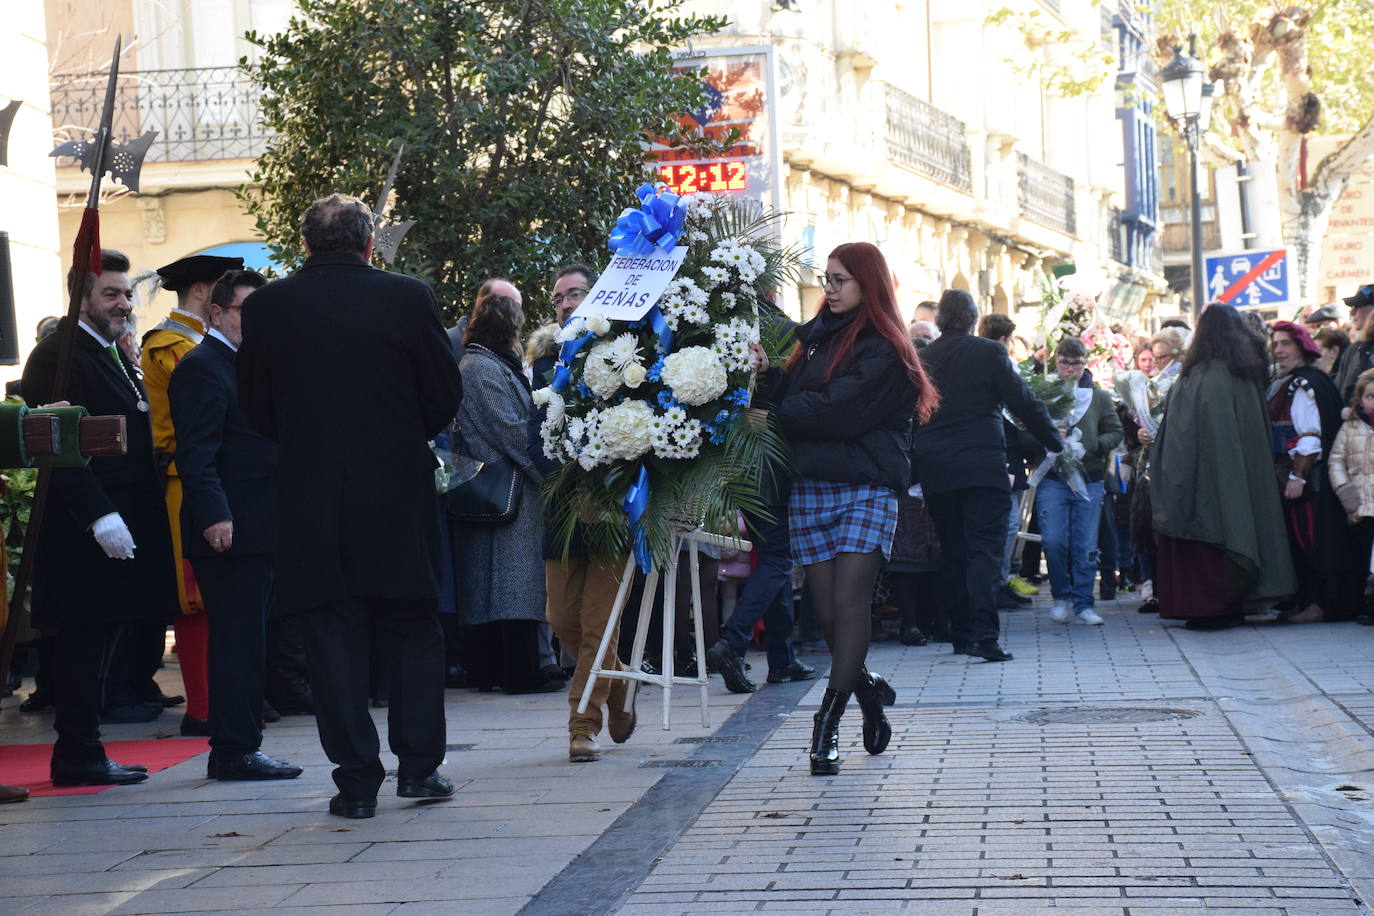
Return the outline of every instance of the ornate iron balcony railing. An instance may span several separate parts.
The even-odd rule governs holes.
[[[971,156],[963,122],[919,98],[892,86],[887,86],[885,98],[886,116],[886,144],[889,159],[898,164],[965,192],[971,192]]]
[[[1077,235],[1076,215],[1073,180],[1022,153],[1018,153],[1019,203],[1021,213],[1033,221],[1071,236]]]
[[[149,129],[159,132],[148,154],[147,161],[178,162],[256,157],[262,153],[271,134],[259,120],[261,88],[235,67],[122,72],[115,100],[114,133],[117,140],[135,137]],[[106,74],[62,74],[53,77],[51,95],[54,128],[76,135],[92,131],[99,119],[105,91]]]

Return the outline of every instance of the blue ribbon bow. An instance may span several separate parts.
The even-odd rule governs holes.
[[[669,253],[674,248],[684,231],[687,207],[679,196],[665,190],[657,190],[654,185],[646,182],[635,191],[640,203],[639,208],[626,208],[617,220],[608,240],[608,248],[617,255],[648,255],[658,247]]]
[[[652,565],[652,556],[642,522],[643,516],[647,510],[649,499],[649,474],[646,466],[641,462],[635,479],[628,489],[622,507],[628,517],[633,538],[633,552],[637,565],[646,574],[650,572]]]

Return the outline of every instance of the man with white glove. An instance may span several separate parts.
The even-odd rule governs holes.
[[[125,627],[141,633],[166,624],[177,605],[168,522],[153,448],[146,395],[135,367],[114,343],[125,333],[132,304],[128,257],[108,248],[101,253],[101,272],[86,275],[77,328],[72,329],[71,376],[62,392],[53,391],[59,352],[70,319],[63,318],[58,332],[37,343],[25,366],[21,390],[31,407],[54,401],[55,394],[98,415],[124,415],[126,423],[127,454],[94,458],[84,467],[53,469],[48,507],[37,542],[31,608],[35,627],[56,633],[53,678],[57,736],[50,765],[53,782],[59,786],[129,784],[147,779],[146,768],[111,762],[99,738],[100,717],[108,695],[126,687],[131,679],[127,654],[118,651]]]
[[[103,516],[92,524],[91,531],[109,559],[133,559],[136,546],[129,528],[117,512]]]

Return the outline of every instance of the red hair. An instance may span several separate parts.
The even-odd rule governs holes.
[[[926,422],[939,405],[939,395],[928,379],[898,311],[894,283],[885,259],[878,247],[866,242],[843,243],[833,250],[828,257],[839,261],[859,285],[862,297],[854,318],[841,333],[826,371],[825,380],[829,380],[841,363],[848,357],[859,334],[871,327],[893,346],[918,394],[915,417],[920,422]],[[799,344],[787,360],[786,368],[790,370],[801,359],[802,348]]]

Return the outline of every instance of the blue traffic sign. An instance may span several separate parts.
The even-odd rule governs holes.
[[[1205,263],[1205,280],[1210,300],[1224,302],[1238,306],[1258,306],[1282,304],[1290,301],[1290,285],[1286,248],[1268,251],[1244,251],[1207,257]]]

